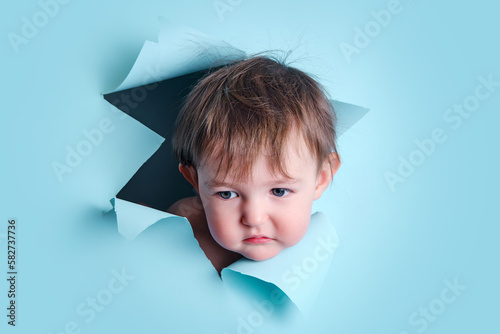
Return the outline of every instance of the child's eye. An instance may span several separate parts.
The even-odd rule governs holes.
[[[217,192],[217,195],[223,199],[231,199],[236,197],[237,196],[236,192],[232,191],[223,191],[221,192]]]
[[[290,192],[290,190],[283,188],[273,188],[272,191],[273,195],[278,197],[282,197],[288,195]]]

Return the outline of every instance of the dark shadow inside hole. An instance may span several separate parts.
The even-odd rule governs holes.
[[[116,197],[131,202],[148,206],[165,212],[176,201],[196,194],[191,185],[183,178],[178,169],[178,162],[173,154],[171,142],[177,116],[181,108],[185,98],[192,88],[209,70],[204,70],[158,82],[104,95],[104,99],[166,139],[161,146],[141,167],[136,173],[120,191]]]

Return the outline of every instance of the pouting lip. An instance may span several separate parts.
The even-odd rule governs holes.
[[[244,241],[250,243],[266,243],[271,241],[275,239],[262,235],[253,235],[255,236],[251,236],[243,240]]]
[[[252,239],[256,239],[260,238],[273,239],[273,238],[268,237],[264,235],[252,235],[243,240]]]

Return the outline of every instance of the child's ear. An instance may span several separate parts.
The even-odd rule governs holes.
[[[179,166],[179,170],[186,180],[193,186],[195,190],[199,193],[198,184],[198,178],[196,169],[192,166],[186,166],[180,163]]]
[[[314,200],[315,200],[321,197],[322,193],[326,190],[340,166],[340,161],[338,156],[336,152],[332,152],[323,162],[322,166],[318,173],[317,181],[314,196]]]

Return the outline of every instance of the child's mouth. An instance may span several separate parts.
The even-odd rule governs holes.
[[[253,244],[258,244],[267,243],[273,241],[274,239],[263,236],[254,236],[252,237],[251,237],[244,239],[244,243],[245,242]]]

